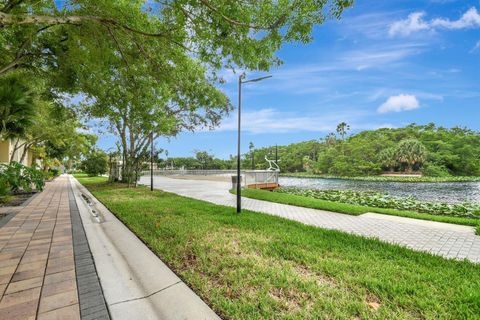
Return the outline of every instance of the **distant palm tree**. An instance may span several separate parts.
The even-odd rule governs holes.
[[[425,161],[427,152],[426,149],[421,142],[415,139],[407,139],[401,141],[397,147],[396,152],[396,158],[400,163],[404,163],[407,167],[406,171],[410,173],[413,172],[414,165],[420,165]]]
[[[25,84],[24,84],[16,77],[12,77],[0,78],[0,139],[18,138],[24,136],[25,132],[34,122],[36,114],[36,110],[34,102],[33,94]]]
[[[337,139],[334,133],[329,133],[325,138],[325,143],[327,147],[331,147],[335,145]]]
[[[251,162],[252,170],[255,170],[254,155],[255,151],[255,147],[252,141],[251,143],[250,141],[249,145],[249,149],[251,157]]]
[[[336,130],[338,134],[342,137],[342,140],[345,140],[345,135],[346,137],[347,131],[351,130],[350,129],[350,126],[345,122],[341,122],[341,123],[337,125],[337,129]]]

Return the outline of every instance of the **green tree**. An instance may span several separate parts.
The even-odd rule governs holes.
[[[251,162],[251,169],[254,170],[255,170],[255,157],[254,159],[255,153],[255,147],[252,141],[251,143],[250,141],[249,146],[249,150]]]
[[[325,143],[327,147],[331,147],[335,146],[337,139],[334,133],[329,133],[325,138]]]
[[[218,71],[225,69],[265,70],[282,62],[274,55],[284,42],[310,42],[312,28],[330,17],[339,18],[344,10],[353,3],[349,0],[313,1],[284,1],[268,0],[249,2],[222,0],[175,0],[162,2],[137,0],[102,1],[84,0],[56,2],[48,1],[31,2],[10,0],[0,9],[0,23],[3,27],[0,39],[0,75],[22,68],[45,78],[55,92],[74,94],[80,93],[87,98],[83,109],[88,116],[107,120],[109,129],[119,138],[122,151],[124,178],[129,182],[134,181],[134,171],[146,149],[150,132],[154,132],[154,137],[174,135],[183,130],[194,130],[199,127],[214,127],[231,107],[228,100],[214,85],[223,82]]]
[[[57,2],[53,1],[28,1],[6,0],[0,8],[0,24],[4,29],[0,45],[0,74],[22,67],[59,67],[62,73],[80,63],[94,65],[107,58],[111,51],[121,55],[124,48],[135,47],[142,61],[153,63],[151,47],[166,52],[171,48],[181,48],[190,52],[203,61],[217,68],[223,65],[242,65],[249,69],[266,69],[272,64],[281,62],[273,55],[284,42],[300,41],[305,43],[311,40],[311,32],[314,26],[322,23],[329,17],[339,18],[345,9],[353,4],[353,0],[302,1],[286,0],[282,1],[268,0],[246,2],[225,0],[182,0],[160,1],[128,0],[105,1],[82,0]]]
[[[13,150],[19,150],[23,148],[20,161],[23,161],[26,156],[29,149],[33,147],[38,148],[52,147],[61,148],[74,148],[71,144],[76,142],[75,139],[82,134],[77,131],[81,127],[81,123],[77,120],[77,115],[67,108],[62,105],[57,103],[41,100],[37,102],[37,108],[35,120],[31,126],[26,129],[21,141],[17,139]],[[48,152],[44,154],[48,157]]]
[[[422,165],[426,158],[427,153],[425,148],[421,142],[415,139],[407,139],[401,141],[397,147],[395,152],[397,161],[406,165],[406,171],[410,173],[413,172],[414,167]]]
[[[341,136],[343,141],[345,141],[345,138],[347,133],[350,129],[350,127],[346,122],[342,122],[338,124],[336,129],[337,133]]]
[[[0,78],[0,140],[23,137],[27,129],[33,125],[36,114],[36,108],[34,100],[34,92],[16,75],[11,75],[11,76]]]
[[[196,159],[200,165],[200,169],[205,170],[213,169],[212,166],[214,158],[213,155],[209,154],[207,151],[203,151],[197,150],[199,151],[195,151],[195,157]]]
[[[108,159],[107,155],[104,151],[100,150],[94,150],[87,155],[85,160],[82,161],[82,170],[90,176],[96,176],[101,175],[106,173],[108,169]]]
[[[396,157],[396,152],[395,148],[390,147],[390,148],[383,149],[378,155],[378,159],[383,167],[391,172],[394,172],[395,168],[399,165],[398,164]]]

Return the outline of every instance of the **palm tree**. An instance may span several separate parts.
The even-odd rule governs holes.
[[[251,162],[252,170],[255,170],[254,155],[255,147],[252,141],[251,143],[250,141],[249,145],[249,149],[251,157]]]
[[[0,78],[0,139],[5,139],[16,138],[24,136],[27,129],[33,124],[36,114],[36,110],[33,95],[29,88],[16,77],[12,77]]]
[[[383,149],[378,155],[378,158],[383,167],[387,169],[391,172],[393,172],[395,168],[398,164],[396,157],[396,150],[393,148],[385,148],[387,149]]]
[[[415,165],[421,165],[425,161],[426,157],[426,149],[421,142],[415,139],[407,139],[401,141],[397,147],[396,152],[396,158],[400,163],[404,163],[407,167],[406,171],[410,173],[412,172]]]
[[[336,141],[336,137],[334,133],[329,133],[325,138],[325,143],[327,147],[331,147],[335,145]]]
[[[338,134],[342,137],[342,140],[345,140],[345,135],[346,137],[347,131],[351,130],[350,129],[350,126],[345,122],[340,122],[342,123],[338,124],[336,130]]]

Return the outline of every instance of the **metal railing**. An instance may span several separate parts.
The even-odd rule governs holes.
[[[242,170],[241,173],[242,181],[242,185],[246,186],[254,184],[263,184],[278,183],[279,171],[259,170]],[[222,176],[227,177],[232,176],[236,176],[237,173],[236,170],[168,170],[160,169],[158,170],[153,170],[153,175],[156,176]],[[151,171],[147,170],[146,171],[142,171],[141,176],[149,176]]]

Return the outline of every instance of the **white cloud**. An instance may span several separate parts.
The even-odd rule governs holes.
[[[407,19],[397,21],[392,24],[389,29],[389,35],[392,36],[398,35],[407,36],[414,32],[423,30],[427,30],[431,28],[429,24],[421,18],[425,16],[425,12],[414,12],[409,15]]]
[[[419,101],[414,95],[400,94],[401,95],[393,96],[389,97],[386,102],[383,103],[377,110],[379,113],[398,112],[416,109],[420,107]]]
[[[470,53],[473,53],[480,50],[480,39],[470,51]]]
[[[439,28],[452,29],[456,30],[460,29],[475,28],[480,28],[480,15],[476,8],[474,6],[468,10],[457,20],[452,20],[445,18],[438,18],[428,21],[423,19],[426,14],[423,12],[415,12],[410,14],[406,19],[397,21],[391,24],[389,30],[389,35],[394,36],[398,35],[402,36],[406,36],[419,31],[431,31]]]
[[[448,19],[438,18],[440,19],[435,19],[430,23],[434,27],[443,27],[449,29],[479,28],[480,26],[480,15],[476,8],[472,7],[468,11],[464,13],[460,19],[452,21]]]
[[[395,45],[379,47],[371,47],[367,49],[361,49],[348,51],[340,57],[341,64],[346,67],[360,71],[373,68],[382,68],[386,66],[391,66],[395,63],[401,62],[406,58],[417,54],[423,51],[423,44],[409,43],[410,44]]]

